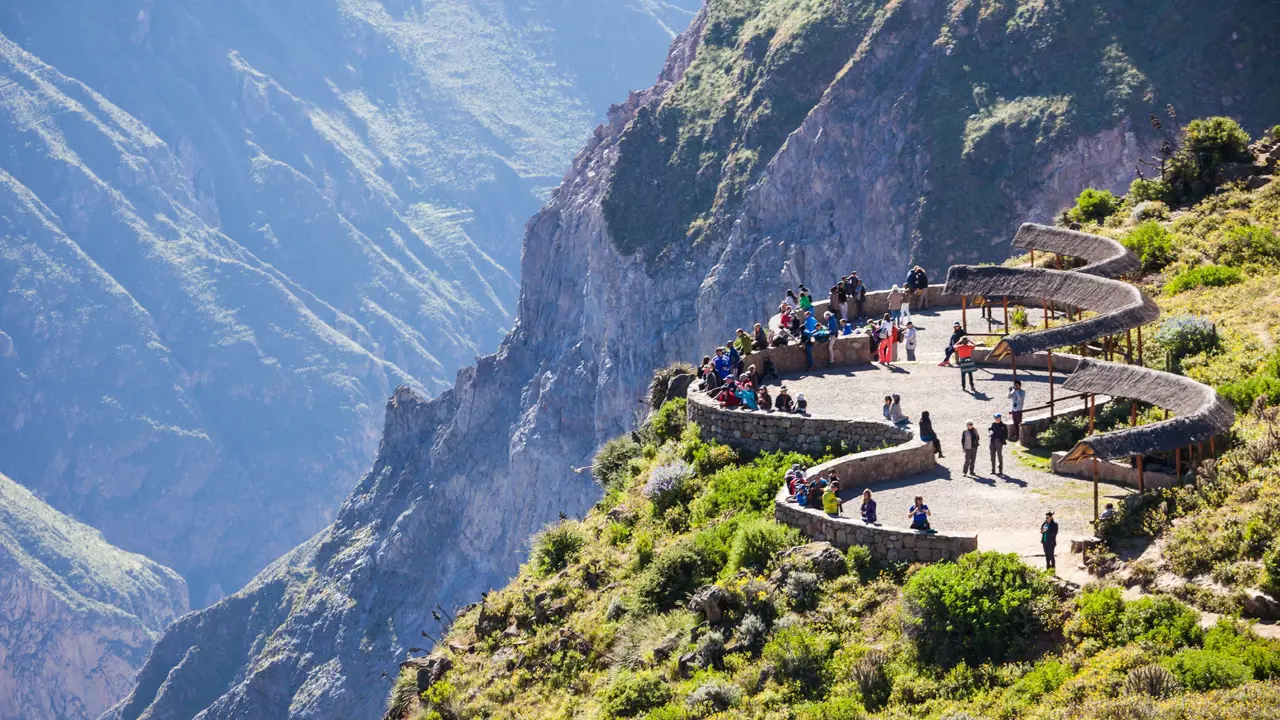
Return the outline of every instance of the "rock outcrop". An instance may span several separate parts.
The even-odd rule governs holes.
[[[95,718],[127,694],[154,640],[170,621],[188,610],[186,586],[174,571],[108,544],[98,532],[59,513],[6,477],[0,474],[0,720],[78,720]]]
[[[704,57],[746,52],[766,69],[796,53],[825,18],[780,16],[811,3],[764,2],[774,35],[754,42],[760,21],[722,15],[743,6],[713,1],[676,42],[657,84],[612,109],[550,201],[527,225],[516,324],[497,353],[460,372],[454,387],[430,402],[406,387],[391,397],[378,458],[325,532],[241,593],[176,625],[157,647],[132,696],[109,715],[114,720],[179,717],[226,718],[376,717],[394,679],[381,674],[438,629],[432,610],[471,601],[508,576],[525,556],[528,535],[560,513],[582,514],[598,495],[582,468],[599,442],[630,428],[653,370],[771,314],[768,295],[804,279],[815,288],[854,267],[875,286],[898,280],[915,257],[939,272],[953,257],[998,259],[1018,222],[1047,218],[1081,189],[1058,181],[1064,176],[1117,189],[1127,156],[1155,142],[1127,103],[1175,102],[1185,115],[1207,109],[1193,71],[1175,84],[1160,64],[1168,62],[1140,28],[1151,16],[1113,10],[1081,37],[1060,10],[1011,18],[959,2],[897,0],[873,8],[857,41],[829,74],[774,79],[818,84],[817,98],[755,169],[743,193],[698,209],[697,241],[639,247],[646,227],[630,228],[621,252],[606,214],[602,208],[623,154],[648,162],[648,182],[663,185],[663,133],[682,133],[689,128],[637,122],[690,91],[683,82],[710,81],[696,66],[709,41],[717,46]],[[1266,25],[1259,9],[1233,3],[1224,22],[1218,9],[1176,2],[1181,22],[1228,44],[1233,31]],[[1125,72],[1107,82],[1058,85],[1067,68],[1039,68],[1032,57],[1060,30],[1075,46],[1052,49],[1082,77],[1110,62]],[[1271,72],[1280,46],[1252,46],[1240,72],[1223,81],[1240,88]],[[1264,93],[1231,109],[1274,117],[1279,99]],[[187,669],[189,656],[221,647],[218,673]],[[769,146],[750,142],[761,125],[725,123],[707,131],[742,132],[744,153]],[[1034,99],[1070,90],[1065,106]],[[1118,106],[1107,92],[1122,80],[1128,84]],[[982,198],[965,213],[957,196]],[[249,606],[259,614],[219,620]],[[983,78],[964,77],[982,59]],[[1027,207],[1045,208],[1038,218],[1023,214]],[[1011,64],[1021,46],[1030,56]]]

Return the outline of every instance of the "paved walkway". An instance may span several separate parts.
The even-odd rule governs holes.
[[[1009,418],[1008,390],[1013,379],[1008,369],[979,367],[976,374],[977,393],[961,391],[958,368],[938,366],[960,309],[915,314],[919,334],[918,362],[901,362],[888,369],[877,364],[781,378],[791,391],[804,393],[813,414],[882,420],[883,397],[896,393],[901,395],[903,410],[913,421],[926,410],[942,442],[944,455],[934,472],[870,486],[877,499],[880,521],[886,526],[908,526],[907,511],[916,495],[922,495],[933,512],[932,525],[939,530],[978,531],[980,549],[1019,553],[1029,564],[1043,566],[1043,552],[1039,543],[1039,526],[1046,510],[1053,510],[1060,527],[1058,549],[1059,575],[1080,583],[1088,578],[1078,567],[1079,556],[1069,556],[1070,537],[1092,534],[1092,484],[1087,481],[1057,476],[1021,463],[1013,455],[1014,442],[1005,447],[1005,475],[991,474],[986,429],[996,411]],[[975,478],[962,476],[963,455],[959,438],[967,420],[973,420],[982,438]],[[1044,404],[1048,398],[1048,372],[1019,370],[1029,407]],[[1121,486],[1101,485],[1100,503],[1117,502],[1131,491]],[[857,498],[865,487],[858,485],[841,493],[848,501],[843,515],[858,517]],[[978,311],[969,310],[969,329],[980,330]],[[1031,311],[1031,322],[1040,322],[1040,311]],[[998,338],[975,338],[993,346]],[[1054,380],[1060,385],[1066,378],[1059,373]]]

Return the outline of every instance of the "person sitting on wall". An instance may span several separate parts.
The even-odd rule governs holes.
[[[761,381],[762,384],[772,381],[776,381],[779,377],[776,365],[772,359],[773,358],[765,357],[763,365],[763,375]]]
[[[950,359],[954,351],[956,345],[962,338],[966,337],[966,333],[959,321],[953,324],[953,332],[948,342],[943,361],[939,363],[939,366],[946,366],[950,365]]]
[[[748,381],[740,384],[736,394],[743,407],[750,410],[757,410],[758,406],[755,391],[753,385]]]
[[[762,377],[756,369],[756,365],[750,365],[745,369],[744,378],[750,383],[753,388],[759,388],[762,384]]]
[[[840,485],[838,481],[831,481],[823,494],[823,509],[826,514],[833,517],[840,517],[844,502],[839,496]]]
[[[814,317],[812,312],[806,311],[804,314],[803,329],[811,335],[817,330],[817,319]]]
[[[911,529],[921,531],[932,531],[929,519],[931,512],[928,506],[924,504],[922,496],[915,496],[913,505],[909,510],[908,515],[911,519]]]
[[[792,465],[785,476],[785,480],[788,490],[789,495],[795,496],[800,485],[803,481],[804,476],[804,472],[799,463]]]
[[[783,304],[788,306],[792,310],[799,309],[799,301],[794,291],[788,288]]]
[[[783,303],[778,307],[780,328],[785,329],[790,328],[792,321],[792,317],[794,310],[787,304]]]
[[[919,439],[923,442],[932,443],[934,450],[936,456],[940,458],[944,457],[940,441],[935,432],[932,426],[931,419],[928,411],[922,411],[918,424],[918,431]]]
[[[734,341],[734,345],[743,360],[752,353],[754,349],[754,344],[751,336],[746,333],[741,327],[736,332],[736,336]]]
[[[728,379],[715,398],[722,407],[731,408],[735,408],[741,405],[741,400],[737,393],[738,391],[736,380]]]
[[[754,327],[753,348],[757,350],[762,350],[768,348],[768,342],[766,333],[761,323],[755,323]]]
[[[863,522],[869,524],[877,524],[877,504],[873,497],[870,489],[865,489],[862,495],[860,510],[860,517]]]
[[[769,394],[768,390],[766,386],[760,385],[756,392],[756,399],[758,407],[761,411],[772,412],[772,399]]]
[[[774,403],[777,410],[783,412],[791,413],[795,410],[793,401],[785,385],[780,388]]]
[[[807,402],[803,393],[797,393],[795,401],[795,413],[803,415],[807,415]]]
[[[799,306],[801,310],[808,312],[812,311],[813,305],[812,299],[808,290],[805,286],[801,285],[800,287]]]
[[[727,355],[724,347],[717,347],[715,356],[712,360],[713,366],[717,375],[721,381],[726,380],[732,371],[733,367],[731,360]]]
[[[715,368],[711,363],[709,358],[704,367],[702,375],[703,390],[709,395],[713,396],[717,394],[723,383]]]
[[[889,421],[897,425],[910,424],[910,419],[902,411],[900,395],[894,393],[891,397],[891,403],[889,409]]]
[[[775,332],[771,331],[771,336],[770,347],[785,347],[795,338],[785,326]]]

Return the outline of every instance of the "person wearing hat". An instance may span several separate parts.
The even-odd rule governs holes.
[[[866,286],[857,275],[857,271],[853,271],[850,276],[852,283],[851,295],[856,307],[856,313],[855,322],[866,319],[865,308],[865,299],[867,291]]]
[[[997,412],[989,429],[989,439],[991,470],[993,474],[1003,475],[1003,450],[1008,438],[1008,427],[1003,423],[1002,414]]]
[[[895,326],[901,323],[901,305],[904,294],[901,288],[896,284],[892,286],[887,298],[887,314],[891,316],[891,321]]]
[[[967,476],[970,475],[976,475],[976,460],[979,443],[979,436],[972,420],[966,423],[966,428],[962,433],[961,441],[964,457],[963,474]]]
[[[976,362],[974,358],[975,345],[967,336],[961,338],[955,345],[954,350],[960,372],[962,390],[964,390],[967,381],[971,392],[977,393],[974,377],[976,370]]]
[[[953,332],[949,340],[943,362],[939,362],[939,366],[950,366],[950,356],[955,352],[955,346],[966,334],[960,322],[953,322]]]
[[[1054,519],[1054,515],[1052,511],[1048,511],[1045,515],[1045,519],[1040,528],[1041,536],[1041,543],[1045,553],[1046,569],[1051,570],[1056,569],[1055,555],[1056,541],[1058,530],[1058,525]]]
[[[906,354],[906,360],[911,362],[916,360],[915,353],[917,345],[917,331],[912,321],[908,320],[903,331],[903,343]]]
[[[787,386],[782,385],[777,396],[774,400],[774,406],[778,411],[790,413],[794,411],[793,401],[790,395]]]

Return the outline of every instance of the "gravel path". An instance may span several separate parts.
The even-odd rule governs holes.
[[[898,363],[889,369],[877,364],[781,378],[793,393],[804,393],[812,414],[880,420],[884,396],[899,393],[904,411],[913,421],[926,409],[943,444],[944,457],[931,473],[872,486],[883,525],[907,527],[907,511],[916,495],[921,495],[933,511],[933,526],[939,530],[978,531],[980,548],[1021,554],[1029,564],[1043,565],[1043,552],[1039,544],[1039,526],[1046,510],[1053,510],[1060,527],[1058,550],[1059,574],[1076,580],[1078,558],[1069,558],[1070,537],[1092,534],[1092,484],[1086,481],[1057,476],[1018,461],[1012,449],[1021,447],[1013,442],[1005,447],[1005,475],[990,474],[986,429],[996,411],[1009,418],[1007,392],[1012,380],[1010,370],[980,367],[976,373],[977,393],[961,391],[957,367],[938,367],[954,322],[961,318],[959,309],[915,314],[919,334],[918,363]],[[983,438],[977,465],[978,477],[963,477],[960,436],[967,420],[972,420]],[[1029,407],[1048,402],[1048,372],[1019,370]],[[1099,502],[1116,502],[1131,491],[1117,486],[1101,485]],[[857,486],[841,494],[849,499],[844,514],[857,517],[855,500],[865,487]],[[969,310],[969,329],[979,329],[978,311]],[[1040,312],[1032,311],[1032,322],[1040,322]],[[1059,385],[1065,378],[1058,374],[1054,379]]]

